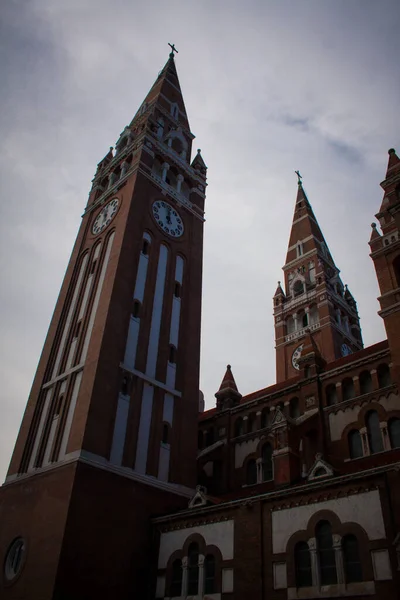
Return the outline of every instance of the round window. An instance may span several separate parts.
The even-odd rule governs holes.
[[[4,571],[5,577],[7,581],[12,581],[19,573],[22,567],[26,546],[25,541],[19,537],[14,540],[10,546],[6,555],[4,566]]]

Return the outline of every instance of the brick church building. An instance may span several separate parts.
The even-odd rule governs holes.
[[[5,483],[0,490],[0,598],[6,600],[144,600],[182,598],[222,600],[288,600],[312,598],[400,598],[400,244],[400,158],[390,149],[382,200],[368,245],[380,287],[380,316],[384,321],[388,339],[364,349],[355,299],[342,281],[299,177],[292,227],[282,279],[273,296],[276,350],[276,383],[242,397],[229,364],[216,396],[215,407],[205,411],[199,384],[203,228],[207,168],[199,150],[192,160],[192,135],[172,53],[130,124],[122,132],[117,143],[99,163],[34,380]]]

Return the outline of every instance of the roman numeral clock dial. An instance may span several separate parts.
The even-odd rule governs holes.
[[[97,216],[93,224],[92,229],[92,234],[96,235],[102,232],[111,222],[115,216],[118,210],[119,205],[119,201],[116,197],[104,206]]]
[[[180,215],[171,205],[164,201],[159,200],[153,203],[152,208],[153,217],[158,225],[163,231],[165,233],[172,237],[178,238],[183,235],[184,229],[183,221]]]

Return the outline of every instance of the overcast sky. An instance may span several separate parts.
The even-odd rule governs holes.
[[[179,50],[176,62],[191,127],[209,169],[205,235],[201,383],[208,408],[212,407],[227,363],[231,363],[239,390],[243,395],[276,382],[272,298],[284,263],[297,187],[294,169],[301,169],[304,185],[338,268],[358,302],[365,346],[385,338],[377,301],[378,289],[368,244],[371,223],[383,197],[379,184],[385,176],[388,148],[400,146],[399,118],[400,94],[399,50],[400,4],[397,0],[201,0],[140,1],[132,0],[11,0],[2,5],[0,40],[1,71],[0,152],[1,186],[0,253],[0,374],[1,378],[0,449],[0,480],[4,478],[38,360],[96,166],[138,108],[169,55],[168,42],[174,42]]]

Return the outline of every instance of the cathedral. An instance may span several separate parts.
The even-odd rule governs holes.
[[[272,299],[276,352],[276,383],[242,397],[229,364],[211,409],[205,411],[199,382],[203,241],[207,168],[200,151],[191,156],[193,139],[176,70],[173,45],[171,55],[134,117],[98,165],[30,393],[5,482],[0,489],[0,596],[1,600],[165,600],[189,598],[193,600],[289,600],[319,598],[399,599],[400,595],[400,213],[400,158],[390,149],[382,199],[368,242],[380,289],[380,314],[388,339],[364,348],[356,301],[348,287],[344,286],[298,172],[293,219],[283,274]]]

